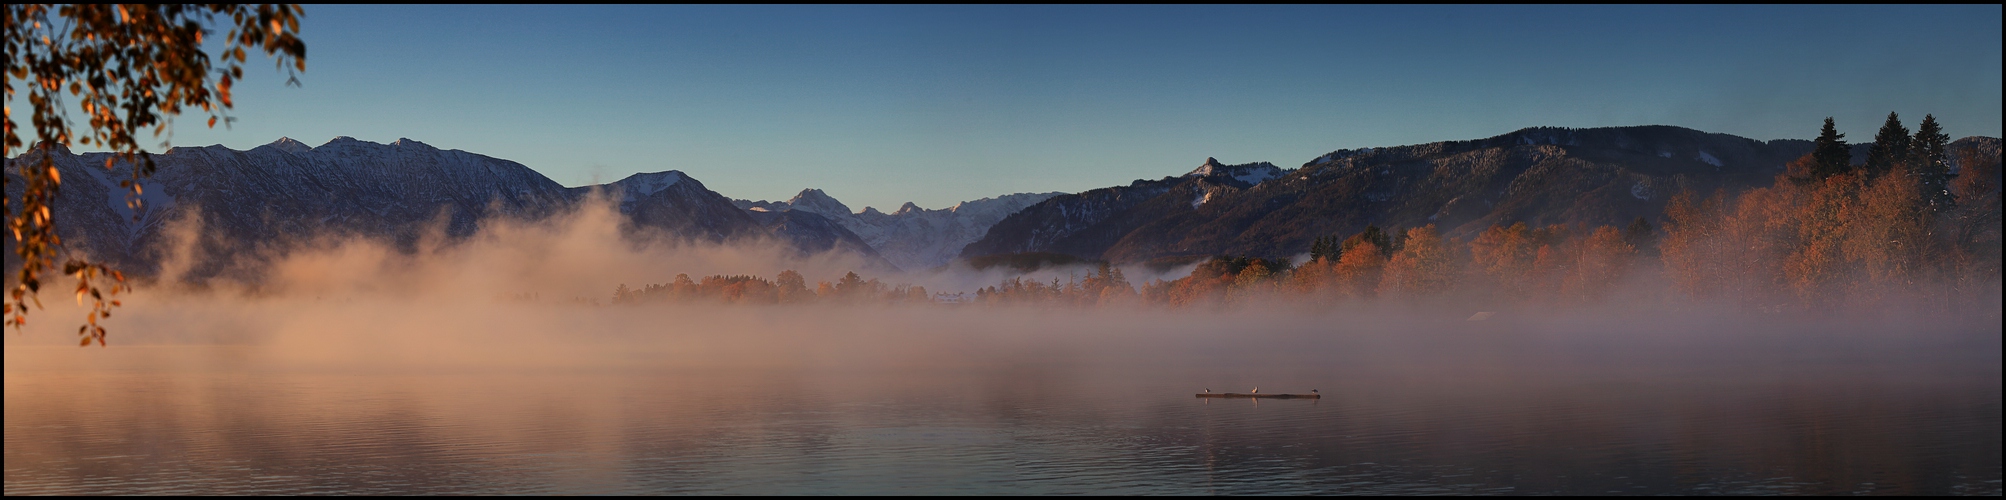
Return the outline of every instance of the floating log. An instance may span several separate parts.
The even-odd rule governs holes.
[[[1279,393],[1273,394],[1247,393],[1198,393],[1195,397],[1202,398],[1262,398],[1285,399],[1320,399],[1320,394],[1283,394]]]

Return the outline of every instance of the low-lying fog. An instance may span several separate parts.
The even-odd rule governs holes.
[[[1043,308],[976,305],[809,305],[609,304],[614,287],[670,282],[676,275],[749,274],[770,277],[783,270],[798,270],[809,282],[834,281],[863,263],[840,254],[797,257],[777,245],[636,244],[622,237],[617,216],[603,203],[587,203],[576,213],[541,222],[493,224],[463,243],[427,245],[414,255],[402,255],[375,241],[333,239],[273,263],[254,289],[221,285],[199,292],[175,290],[175,272],[187,263],[170,261],[159,285],[141,285],[107,321],[111,350],[156,344],[218,344],[244,347],[241,357],[216,362],[243,366],[348,369],[432,367],[746,366],[885,370],[913,366],[980,368],[1050,366],[1118,372],[1135,368],[1200,384],[1296,387],[1374,366],[1402,371],[1477,370],[1543,371],[1571,365],[1692,364],[1810,358],[1864,363],[1865,370],[1899,353],[1999,358],[2000,307],[1979,314],[1935,315],[1894,310],[1827,320],[1805,314],[1763,314],[1707,305],[1614,303],[1599,309],[1497,311],[1488,321],[1466,321],[1481,308],[1446,302],[1354,304],[1326,310],[1286,304],[1168,310],[1143,307]],[[7,345],[75,345],[81,309],[48,292],[25,330],[6,334]],[[912,283],[936,292],[969,292],[1009,275],[1002,265],[981,273],[964,267],[877,277],[889,283]],[[1181,276],[1188,268],[1157,275],[1139,267],[1129,270],[1132,283]],[[1031,275],[1038,280],[1082,274],[1085,268],[1058,268]],[[116,358],[120,355],[92,350],[82,356]],[[9,365],[34,362],[9,353]]]
[[[1332,309],[1282,301],[1174,309],[1143,306],[1051,307],[916,303],[733,305],[697,302],[611,303],[613,288],[670,282],[677,275],[802,273],[808,282],[834,281],[862,263],[842,256],[794,257],[765,245],[634,245],[602,205],[547,224],[499,224],[460,244],[432,245],[409,257],[368,241],[332,239],[275,263],[256,287],[143,285],[106,321],[109,347],[75,347],[83,308],[49,292],[25,329],[5,334],[7,494],[1027,493],[1730,493],[1998,493],[2000,308],[1956,316],[1890,309],[1841,317],[1764,313],[1710,305],[1616,300],[1601,308],[1495,309],[1487,320],[1469,321],[1479,307],[1451,300],[1344,304]],[[964,269],[872,277],[949,293],[997,283],[1005,273]],[[1322,392],[1324,400],[1195,400],[1196,391],[1245,392]],[[1131,281],[1178,277],[1189,268],[1155,276],[1133,268]],[[1042,281],[1086,270],[1054,268],[1033,277]]]

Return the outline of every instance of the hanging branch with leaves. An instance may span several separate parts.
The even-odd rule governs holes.
[[[248,49],[263,51],[288,77],[287,84],[298,86],[297,74],[305,69],[305,44],[297,37],[302,10],[299,5],[171,4],[65,5],[43,4],[5,5],[6,109],[4,152],[8,157],[38,153],[31,161],[15,161],[23,186],[22,197],[0,203],[19,268],[3,305],[5,325],[25,326],[29,303],[41,307],[37,294],[58,257],[66,258],[62,272],[78,280],[77,301],[92,300],[86,323],[80,327],[81,344],[104,343],[105,329],[97,322],[121,303],[114,297],[131,289],[123,273],[102,263],[65,255],[51,206],[63,180],[50,153],[53,146],[74,144],[113,151],[102,167],[110,169],[120,161],[132,166],[131,178],[121,181],[128,206],[139,216],[141,179],[153,173],[155,163],[139,143],[138,133],[150,130],[166,149],[172,118],[190,109],[208,113],[207,125],[230,124],[231,87],[242,78]],[[25,91],[36,136],[33,148],[27,148],[12,113],[17,81]],[[221,19],[228,19],[217,66],[203,45]],[[66,98],[76,98],[75,108],[88,116],[89,129],[72,130]]]

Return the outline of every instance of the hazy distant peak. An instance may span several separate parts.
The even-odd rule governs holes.
[[[961,202],[946,210],[958,213],[970,210],[982,210],[1004,205],[1015,206],[1007,211],[1011,212],[1053,197],[1069,194],[1064,192],[1050,192],[1046,193],[1018,193]]]
[[[919,212],[924,210],[916,205],[915,203],[909,201],[903,204],[893,215],[904,215]]]
[[[849,215],[853,213],[846,205],[828,195],[820,189],[809,188],[802,191],[787,202],[793,208],[823,215]]]

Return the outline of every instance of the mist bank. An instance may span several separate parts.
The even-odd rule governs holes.
[[[1999,324],[1877,323],[1667,314],[1467,321],[1412,315],[1335,315],[1046,308],[605,306],[568,304],[460,309],[377,297],[340,304],[264,297],[252,313],[215,301],[172,304],[180,314],[136,305],[127,321],[161,328],[119,328],[109,348],[6,345],[8,450],[39,473],[9,485],[36,492],[159,491],[157,484],[197,484],[199,489],[340,491],[654,492],[667,488],[620,486],[657,477],[697,483],[687,491],[828,492],[833,474],[911,490],[909,472],[954,462],[978,477],[1061,492],[1104,487],[1109,463],[1137,477],[1137,459],[1155,457],[1151,481],[1216,493],[1214,481],[1191,471],[1320,461],[1241,482],[1251,493],[1300,475],[1341,478],[1329,491],[1443,491],[1438,485],[1360,490],[1357,464],[1419,460],[1508,473],[1502,485],[1555,484],[1549,491],[1605,492],[1622,482],[1580,484],[1586,466],[1620,464],[1615,476],[1635,478],[1638,457],[1660,457],[1680,487],[1714,484],[1684,476],[1756,478],[1785,475],[1805,492],[1845,491],[1870,480],[1883,492],[1960,477],[1979,486],[1998,459]],[[1082,478],[1062,485],[1024,480],[1020,467],[1025,455],[1076,464]],[[1265,392],[1321,391],[1321,401],[1194,400],[1192,392],[1255,389]],[[152,472],[160,481],[92,482],[104,470]],[[258,464],[257,468],[218,466],[219,474],[184,473],[190,463]],[[1418,474],[1411,467],[1383,471],[1389,481]],[[228,330],[246,335],[219,346],[212,336]],[[967,467],[969,456],[997,457],[992,466]],[[970,475],[924,474],[957,486]],[[158,342],[172,330],[188,336],[174,345]],[[1832,457],[1856,457],[1835,472]]]

